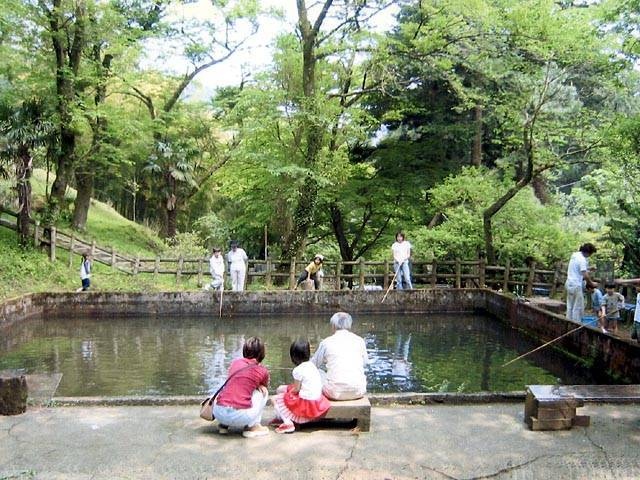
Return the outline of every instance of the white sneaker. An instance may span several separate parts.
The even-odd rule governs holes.
[[[267,426],[257,425],[248,430],[243,431],[242,436],[246,438],[254,438],[264,436],[269,434],[270,431]]]

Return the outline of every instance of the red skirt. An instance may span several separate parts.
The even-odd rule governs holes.
[[[292,420],[297,423],[305,423],[322,417],[330,409],[330,402],[323,394],[318,400],[309,400],[300,398],[298,392],[291,392],[293,385],[288,385],[285,393],[277,396],[275,400],[279,407],[286,409],[290,415]]]

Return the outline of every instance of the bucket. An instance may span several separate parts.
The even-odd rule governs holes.
[[[597,325],[597,317],[593,316],[583,316],[582,319],[582,323],[592,327],[596,327]]]

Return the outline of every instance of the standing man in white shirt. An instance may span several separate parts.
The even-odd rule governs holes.
[[[229,263],[229,269],[232,285],[232,291],[243,291],[244,287],[246,272],[246,263],[248,259],[246,252],[238,246],[238,242],[234,240],[231,244],[231,249],[226,256]]]
[[[584,313],[584,302],[583,285],[586,281],[586,286],[596,288],[598,284],[590,278],[588,258],[597,251],[596,247],[590,243],[586,243],[579,247],[579,251],[573,253],[570,259],[567,272],[567,279],[565,283],[566,297],[566,318],[580,323]]]
[[[361,398],[366,394],[366,377],[363,369],[368,362],[368,357],[364,340],[359,336],[351,332],[352,320],[351,315],[345,312],[337,312],[331,317],[330,321],[334,334],[322,340],[310,361],[320,369],[323,383],[323,392],[330,400],[351,400]]]
[[[411,275],[409,263],[411,252],[411,246],[410,242],[406,241],[404,233],[398,232],[396,235],[396,239],[391,248],[393,253],[394,263],[394,269],[397,282],[397,290],[408,289],[412,289]]]

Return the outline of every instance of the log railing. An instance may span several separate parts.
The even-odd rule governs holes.
[[[412,261],[412,280],[416,287],[423,288],[454,287],[487,287],[528,296],[538,293],[554,296],[565,280],[565,266],[559,263],[551,268],[540,267],[534,262],[527,266],[515,266],[508,260],[502,265],[487,265],[484,259],[472,260],[417,260]],[[33,232],[34,244],[48,247],[50,260],[55,262],[59,249],[67,251],[69,266],[73,261],[73,254],[90,253],[95,261],[132,275],[146,274],[159,275],[173,275],[178,282],[183,277],[197,276],[198,286],[208,282],[209,268],[208,258],[168,258],[157,256],[153,258],[133,257],[116,252],[113,248],[100,247],[95,241],[88,242],[71,233],[67,233],[52,227],[45,229],[33,221]],[[371,289],[387,289],[393,278],[393,262],[389,260],[383,261],[369,261],[362,258],[356,261],[326,260],[323,265],[323,289],[357,288],[362,290]],[[298,276],[309,260],[268,260],[248,260],[246,284],[261,284],[263,288],[294,288]],[[0,217],[0,225],[17,230],[15,221]],[[0,208],[0,213],[15,218],[15,213]]]

